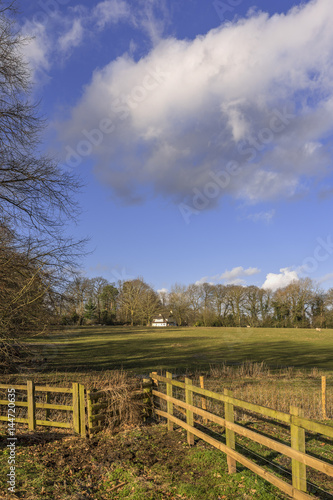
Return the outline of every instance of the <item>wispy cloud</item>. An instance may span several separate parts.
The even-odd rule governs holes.
[[[127,19],[131,19],[131,10],[127,2],[120,0],[107,0],[99,3],[93,10],[92,15],[95,20],[96,24],[99,29],[104,29],[107,24],[114,24]]]
[[[275,210],[273,209],[272,209],[268,211],[263,211],[255,213],[249,214],[246,218],[254,222],[263,222],[267,224],[269,224],[273,218],[275,214]]]
[[[79,46],[82,42],[84,33],[84,29],[82,25],[82,21],[79,19],[74,19],[71,28],[63,35],[58,39],[58,41],[61,51],[66,53],[71,49]]]
[[[80,46],[95,37],[102,31],[113,25],[120,23],[127,23],[149,37],[153,45],[160,41],[166,25],[170,20],[165,1],[149,0],[140,0],[137,4],[131,5],[126,0],[104,0],[90,8],[79,4],[64,6],[55,3],[52,10],[45,9],[48,13],[42,12],[42,16],[34,16],[29,20],[24,20],[23,31],[32,38],[25,50],[25,54],[36,74],[49,69],[53,65],[69,57],[75,48]],[[129,51],[133,50],[133,44],[129,39]]]
[[[325,275],[318,279],[317,278],[317,283],[320,284],[330,281],[333,281],[333,273],[329,273]]]
[[[26,57],[36,75],[41,72],[49,70],[51,66],[69,57],[75,48],[79,47],[98,32],[104,29],[110,24],[114,24],[127,21],[133,24],[133,14],[127,2],[123,0],[105,0],[90,8],[85,7],[81,5],[70,5],[66,7],[55,3],[54,8],[47,15],[43,13],[43,22],[40,21],[40,16],[33,16],[32,19],[26,19],[22,27],[24,34],[30,37],[30,42],[25,45],[24,52]]]
[[[140,0],[139,2],[140,8],[134,17],[133,15],[133,21],[135,25],[145,31],[148,35],[153,45],[157,45],[162,40],[164,31],[170,20],[170,16],[165,0]]]
[[[222,282],[225,284],[242,285],[246,283],[245,278],[255,275],[261,272],[259,268],[252,267],[245,269],[241,266],[237,266],[230,270],[226,270],[224,273],[217,275],[209,277],[209,276],[204,277],[197,281],[196,284],[209,283],[213,284]]]

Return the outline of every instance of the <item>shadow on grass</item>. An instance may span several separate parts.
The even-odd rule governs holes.
[[[309,368],[316,367],[329,370],[333,368],[332,363],[333,350],[323,344],[304,343],[300,340],[295,341],[291,340],[267,341],[256,342],[251,339],[234,342],[230,339],[230,335],[211,338],[207,336],[183,335],[168,329],[167,335],[164,331],[153,335],[151,331],[132,331],[119,331],[109,333],[100,331],[95,336],[93,332],[83,331],[67,334],[54,335],[43,342],[35,343],[33,348],[43,353],[44,362],[41,369],[67,372],[92,370],[97,371],[115,369],[122,369],[147,374],[151,371],[167,370],[175,372],[208,369],[212,365],[223,363],[236,363],[248,360],[256,362],[265,362],[272,367],[292,366],[302,368]],[[38,363],[35,369],[39,369]]]
[[[239,436],[236,440],[236,451],[245,457],[274,475],[279,477],[290,485],[292,481],[291,464],[291,459],[290,462],[290,466],[288,469],[277,462],[281,456],[281,453],[271,450],[263,454],[263,450],[262,447],[253,441],[247,440],[247,445],[245,446],[239,443]],[[311,483],[308,480],[308,492],[315,494],[317,499],[324,500],[328,500],[333,498],[332,494],[316,485]],[[211,437],[224,444],[226,444],[225,435],[215,431],[203,425],[195,423],[195,427]],[[244,472],[248,470],[245,466],[237,463],[237,472]],[[254,450],[247,447],[249,443],[256,449]],[[274,438],[274,441],[283,442],[275,437]],[[319,477],[324,475],[317,473],[318,478]],[[267,434],[260,432],[262,436]],[[329,461],[325,458],[328,463],[332,463]],[[323,459],[320,456],[316,458]]]

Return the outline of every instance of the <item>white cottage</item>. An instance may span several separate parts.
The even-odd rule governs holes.
[[[174,318],[170,317],[167,317],[162,314],[158,314],[160,315],[155,316],[152,321],[152,326],[155,327],[160,327],[177,326],[176,322],[175,322]]]

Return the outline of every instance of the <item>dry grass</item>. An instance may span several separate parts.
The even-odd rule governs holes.
[[[283,368],[279,370],[272,370],[264,363],[256,363],[246,362],[237,366],[232,366],[224,364],[211,366],[210,371],[205,373],[205,388],[220,393],[226,388],[232,391],[235,397],[256,404],[276,409],[288,413],[291,405],[303,408],[306,417],[316,420],[323,420],[321,400],[321,376],[325,373],[315,368],[310,371],[304,371],[290,367]],[[105,412],[106,419],[104,426],[112,431],[123,430],[142,423],[144,408],[144,402],[136,392],[142,390],[142,379],[122,370],[112,370],[103,372],[71,373],[37,373],[29,376],[36,384],[60,387],[71,387],[73,382],[80,382],[88,389],[92,391],[97,390],[103,392],[103,396],[99,402],[107,402],[108,406]],[[329,373],[327,380],[326,412],[329,419],[333,419],[333,377]],[[70,394],[52,393],[49,403],[53,404],[72,405],[72,399]],[[50,421],[71,422],[72,417],[70,412],[51,410],[49,416]],[[17,374],[3,376],[1,382],[11,384],[26,384],[26,376]],[[222,415],[224,411],[222,404],[208,398],[208,411]],[[237,420],[252,420],[256,418],[237,409]],[[26,401],[26,391],[17,391],[16,397],[18,401]],[[195,385],[200,386],[199,377],[202,373],[191,373],[191,377]],[[36,415],[37,419],[45,420],[46,414],[44,409],[37,409]],[[26,418],[27,409],[17,407],[17,417]],[[46,402],[46,393],[37,393],[37,402]],[[184,399],[184,391],[175,389],[175,396]],[[7,399],[6,390],[0,390],[0,399]],[[4,416],[7,410],[6,406],[0,406],[0,411]],[[200,396],[195,396],[195,403],[200,406],[201,400]]]
[[[141,390],[142,386],[142,379],[123,371],[109,371],[101,373],[81,374],[78,376],[66,374],[55,374],[50,375],[40,374],[35,374],[28,378],[33,380],[35,384],[59,387],[70,388],[73,381],[82,383],[86,389],[102,391],[104,392],[102,400],[97,402],[107,402],[105,427],[113,430],[123,430],[142,423],[143,402],[135,392]],[[72,395],[63,393],[50,393],[49,404],[68,405],[72,405]],[[50,410],[49,416],[49,420],[72,423],[72,412],[57,410]],[[20,375],[9,375],[2,377],[1,383],[23,385],[26,383],[26,378]],[[16,417],[21,418],[27,418],[27,408],[17,407],[16,408]],[[24,391],[16,390],[16,401],[26,401],[27,393]],[[40,392],[36,392],[36,403],[46,403],[46,393]],[[46,414],[46,409],[36,409],[36,419],[45,420]],[[0,399],[7,400],[7,395],[5,389],[0,389]],[[7,407],[4,405],[0,407],[0,415],[7,415]]]
[[[224,364],[217,366],[212,366],[205,378],[205,388],[222,394],[224,388],[231,390],[236,398],[289,413],[291,405],[299,407],[304,410],[305,417],[317,420],[323,420],[321,393],[321,376],[326,373],[316,368],[308,371],[287,367],[276,370],[270,369],[264,362],[260,363],[246,362],[238,366],[229,366]],[[333,419],[333,379],[331,373],[327,377],[326,404],[326,414],[329,419]],[[199,386],[199,373],[194,376],[194,384]]]

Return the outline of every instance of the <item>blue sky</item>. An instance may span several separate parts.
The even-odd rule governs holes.
[[[183,2],[172,0],[83,0],[43,0],[21,3],[20,23],[25,33],[34,37],[24,50],[32,69],[36,97],[41,99],[41,108],[50,123],[44,142],[45,148],[58,156],[63,169],[76,172],[86,184],[77,198],[83,210],[79,223],[68,231],[77,236],[90,235],[89,249],[94,251],[84,259],[83,268],[88,277],[102,275],[112,281],[140,276],[157,289],[169,288],[176,282],[186,284],[197,282],[252,284],[274,289],[301,277],[309,277],[325,288],[333,287],[333,233],[330,220],[333,190],[332,160],[333,106],[333,13],[330,0],[318,0],[309,2],[228,0],[220,1],[187,0]]]

